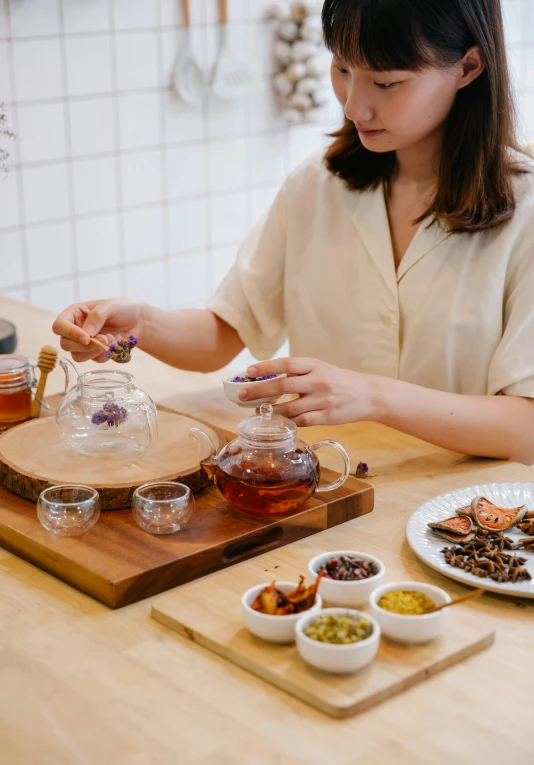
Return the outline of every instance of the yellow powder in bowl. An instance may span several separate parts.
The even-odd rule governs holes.
[[[385,610],[404,615],[419,615],[424,614],[435,607],[435,603],[424,593],[413,591],[396,590],[385,593],[378,601],[378,606]]]

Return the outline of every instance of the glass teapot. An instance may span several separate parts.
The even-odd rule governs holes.
[[[59,363],[65,373],[66,381],[65,393],[59,405],[56,415],[56,422],[62,438],[71,448],[83,454],[123,454],[144,452],[157,436],[157,411],[154,403],[145,392],[135,387],[134,377],[125,371],[95,370],[80,374],[68,359],[62,358]],[[69,389],[69,366],[76,374],[76,384]]]
[[[325,440],[309,446],[296,437],[297,427],[291,420],[274,414],[272,404],[261,404],[260,414],[243,420],[237,427],[239,436],[225,446],[218,455],[210,436],[200,429],[192,428],[189,435],[200,444],[203,440],[210,445],[210,457],[202,460],[203,467],[212,466],[211,472],[223,496],[230,502],[246,512],[262,514],[284,513],[293,510],[303,503],[315,492],[331,491],[342,485],[348,477],[350,469],[350,459],[344,448],[335,441]],[[318,449],[329,446],[337,449],[343,457],[345,465],[343,476],[329,485],[319,485],[320,466],[315,453]]]

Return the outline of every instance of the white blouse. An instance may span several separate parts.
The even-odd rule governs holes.
[[[288,336],[292,356],[311,356],[340,367],[400,379],[434,389],[472,395],[504,393],[534,398],[534,173],[517,178],[517,210],[512,220],[497,230],[473,234],[447,234],[436,225],[421,225],[396,271],[383,189],[365,192],[351,191],[325,168],[321,156],[314,156],[298,167],[286,181],[266,217],[257,224],[240,249],[235,264],[207,306],[234,328],[257,359],[271,358]]]

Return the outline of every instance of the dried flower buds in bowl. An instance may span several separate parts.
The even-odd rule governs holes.
[[[446,608],[432,613],[425,613],[433,608],[452,601],[447,592],[436,586],[421,582],[405,581],[387,584],[375,589],[370,596],[370,606],[374,617],[381,627],[383,634],[395,641],[410,644],[420,644],[438,637],[445,629],[448,623],[450,609]]]
[[[381,629],[375,619],[357,610],[338,608],[323,609],[319,614],[307,614],[301,617],[296,626],[296,639],[298,652],[306,662],[323,671],[338,674],[348,674],[356,671],[373,661],[379,648]]]
[[[287,644],[295,641],[295,625],[304,613],[318,613],[322,606],[322,599],[317,593],[317,584],[306,587],[302,576],[298,583],[284,581],[258,585],[249,589],[242,597],[242,611],[244,622],[249,631],[258,637],[269,642]]]
[[[311,560],[308,567],[311,579],[315,581],[320,571],[324,572],[320,583],[319,591],[324,600],[334,605],[354,608],[366,604],[372,591],[379,585],[383,578],[386,570],[384,564],[378,558],[362,552],[354,551],[334,551],[318,555]]]
[[[243,401],[237,396],[244,385],[258,385],[263,386],[278,378],[283,378],[287,376],[286,374],[272,375],[268,375],[257,378],[251,378],[244,372],[236,375],[234,374],[223,378],[223,384],[226,396],[231,401],[243,407],[252,408],[257,408],[263,403],[269,403],[274,404],[281,396],[262,397],[251,400]]]

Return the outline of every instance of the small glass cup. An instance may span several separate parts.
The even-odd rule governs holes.
[[[135,490],[132,500],[132,510],[135,521],[143,530],[156,535],[172,534],[181,530],[191,519],[194,509],[194,498],[189,487],[183,484],[174,482],[146,483]]]
[[[59,535],[70,536],[80,535],[86,532],[96,524],[100,515],[100,500],[98,492],[90,486],[72,484],[70,485],[58,485],[48,488],[41,492],[37,504],[37,516],[45,529]]]

